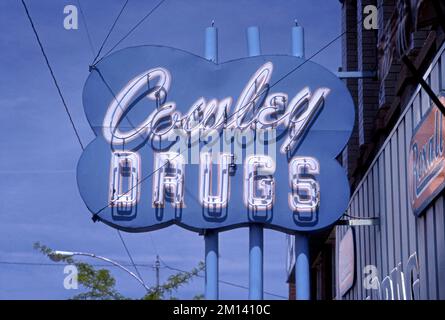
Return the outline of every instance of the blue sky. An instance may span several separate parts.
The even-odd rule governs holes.
[[[64,299],[81,292],[63,288],[63,266],[9,265],[1,262],[49,263],[48,259],[31,248],[34,242],[39,241],[55,249],[92,252],[126,263],[128,258],[115,230],[101,223],[93,223],[77,189],[75,168],[81,151],[43,59],[20,1],[7,0],[0,3],[0,71],[0,191],[0,299]],[[255,24],[260,28],[263,53],[290,53],[290,29],[295,18],[306,28],[306,57],[311,55],[341,33],[340,16],[340,2],[336,0],[192,0],[166,0],[166,2],[117,48],[140,44],[154,44],[172,46],[203,56],[204,48],[204,30],[214,19],[219,31],[219,57],[221,61],[247,56],[245,29]],[[93,56],[83,22],[79,21],[79,30],[67,30],[63,28],[63,7],[78,1],[44,0],[27,0],[28,6],[84,144],[93,139],[93,133],[88,124],[81,103],[81,94]],[[175,226],[147,234],[122,233],[135,261],[142,264],[153,264],[157,253],[171,267],[189,270],[204,258],[204,240],[198,235]],[[220,279],[248,286],[248,229],[239,229],[220,234]],[[285,235],[277,232],[265,231],[265,290],[287,297],[285,264],[286,252]],[[84,11],[96,52],[125,0],[93,1],[80,0]],[[109,40],[105,50],[117,41],[159,1],[131,0]],[[341,41],[339,40],[312,60],[334,71],[341,65]],[[125,273],[111,268],[117,280],[117,287],[125,296],[140,297],[144,293],[142,287]],[[204,291],[204,280],[198,278],[177,292],[179,298],[190,298]],[[234,299],[247,299],[247,290],[220,284],[221,298]],[[143,267],[139,269],[148,285],[154,284],[155,273],[151,267]],[[173,272],[163,267],[160,278],[165,279]]]

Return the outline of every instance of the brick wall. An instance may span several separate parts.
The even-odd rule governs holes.
[[[358,79],[358,117],[359,145],[362,146],[370,142],[373,134],[374,122],[378,106],[379,90],[379,84],[377,79]],[[357,23],[357,62],[359,71],[373,71],[377,70],[377,30],[368,30],[364,28],[363,23]],[[363,10],[368,5],[372,5],[377,6],[377,0],[357,0],[357,21],[363,21],[364,17]]]
[[[393,59],[390,67],[388,73],[384,79],[380,79],[379,108],[388,108],[392,103],[396,95],[396,83],[398,75],[400,74],[401,66],[397,59]],[[385,28],[393,15],[396,7],[396,0],[378,0],[378,7],[380,8],[378,12],[378,39],[379,41],[384,38],[389,36],[388,32]]]
[[[357,11],[356,0],[344,0],[342,7],[342,33],[344,33],[342,40],[342,71],[356,71],[358,67],[357,60]],[[357,108],[356,111],[356,119],[352,135],[346,147],[342,153],[342,163],[348,173],[348,177],[352,177],[352,172],[358,157],[359,151],[359,139],[357,121]],[[344,79],[345,82],[353,98],[355,107],[358,105],[358,83],[357,79]]]

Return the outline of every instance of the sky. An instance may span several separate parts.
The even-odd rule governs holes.
[[[0,2],[0,176],[0,299],[66,299],[82,291],[64,289],[63,282],[65,276],[62,264],[54,264],[33,248],[33,243],[38,241],[54,249],[95,253],[128,264],[129,259],[116,231],[101,223],[93,223],[77,189],[76,166],[82,151],[55,88],[20,1],[5,0]],[[306,42],[306,57],[310,56],[341,33],[341,6],[338,0],[167,0],[116,49],[132,45],[151,44],[171,46],[200,55],[204,55],[204,30],[214,21],[219,33],[219,62],[247,56],[245,28],[255,25],[260,28],[262,52],[266,54],[290,54],[290,32],[295,19],[305,28]],[[30,11],[84,146],[93,139],[94,135],[86,120],[81,101],[83,85],[88,75],[88,67],[125,0],[79,0],[86,20],[79,14],[79,30],[67,30],[63,28],[64,6],[71,4],[78,6],[77,0],[26,0]],[[149,233],[121,233],[136,264],[150,265],[139,268],[145,282],[149,285],[155,284],[154,262],[157,254],[170,267],[189,271],[204,259],[204,242],[202,236],[175,226]],[[220,233],[220,279],[248,287],[248,230],[244,228]],[[285,234],[266,230],[264,238],[264,291],[287,298]],[[125,35],[158,1],[146,0],[130,0],[105,46],[105,51]],[[144,294],[144,289],[136,281],[120,270],[110,267],[117,281],[116,287],[125,296],[137,298]],[[311,60],[335,72],[341,64],[341,44],[339,40]],[[193,282],[179,289],[175,296],[188,299],[204,292],[204,280],[197,277]],[[249,293],[246,289],[220,284],[220,299],[247,299]],[[165,267],[160,270],[161,282],[174,272]],[[92,48],[86,34],[85,21],[91,36]],[[265,298],[280,299],[276,296],[265,294]],[[95,260],[84,259],[90,263],[99,263]]]

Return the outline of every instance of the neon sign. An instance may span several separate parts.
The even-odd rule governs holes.
[[[349,197],[349,188],[345,173],[336,159],[350,136],[354,121],[354,107],[350,95],[342,81],[320,66],[312,62],[303,63],[300,70],[281,80],[287,72],[305,60],[289,56],[259,56],[217,64],[180,50],[155,46],[142,46],[121,50],[102,60],[92,72],[85,85],[83,99],[85,112],[96,137],[87,147],[79,160],[77,177],[81,196],[92,213],[103,222],[127,231],[146,231],[164,227],[174,223],[194,231],[209,229],[228,229],[261,222],[265,227],[286,231],[313,231],[329,226],[337,220],[346,208]]]
[[[225,97],[220,101],[213,99],[208,101],[203,97],[198,98],[184,115],[177,111],[175,102],[165,102],[172,81],[170,73],[167,69],[158,67],[149,70],[137,76],[128,82],[111,102],[104,117],[103,126],[103,136],[110,144],[117,145],[130,142],[141,135],[151,138],[168,139],[174,130],[181,130],[184,134],[194,137],[199,134],[204,135],[209,131],[226,129],[255,130],[257,125],[260,129],[273,128],[281,126],[290,129],[280,149],[280,153],[286,153],[292,146],[300,141],[304,133],[321,109],[330,89],[326,88],[319,88],[313,94],[307,86],[299,92],[295,96],[289,103],[285,103],[288,99],[288,95],[284,93],[274,93],[267,96],[267,101],[252,119],[245,120],[249,113],[257,104],[270,81],[273,70],[273,65],[270,61],[258,69],[248,82],[241,94],[234,109],[233,116],[228,115],[233,101],[232,97]],[[156,109],[139,125],[133,129],[125,132],[119,131],[119,124],[134,98],[138,96],[142,90],[146,89],[150,82],[155,82],[153,90],[147,93],[146,98],[158,104],[164,103]],[[286,109],[278,116],[277,98],[281,99]],[[169,125],[162,129],[160,127],[164,118],[168,118]],[[224,117],[231,119],[226,122]],[[303,105],[307,105],[302,112]],[[202,114],[198,118],[197,114]],[[275,119],[271,118],[275,114]]]

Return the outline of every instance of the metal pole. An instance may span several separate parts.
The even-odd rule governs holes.
[[[304,35],[304,28],[298,24],[298,23],[295,19],[295,25],[292,29],[292,55],[296,56],[297,57],[304,58],[305,56]]]
[[[296,300],[310,300],[310,278],[309,255],[309,239],[307,235],[302,233],[295,233],[295,274],[296,296]]]
[[[249,300],[263,300],[263,246],[264,248],[263,239],[263,227],[258,224],[252,224],[249,228]],[[247,29],[248,52],[249,56],[257,56],[261,54],[259,31],[257,26],[252,26]]]
[[[250,26],[252,27],[248,27],[247,32],[248,52],[249,56],[257,56],[261,54],[260,44],[259,31],[258,27],[256,26]]]
[[[156,288],[157,292],[159,292],[160,286],[160,265],[159,254],[158,256],[157,254],[155,263],[156,277]]]
[[[219,296],[218,283],[218,268],[219,237],[217,231],[212,231],[208,230],[204,236],[205,238],[205,258],[206,262],[205,275],[205,296],[207,300],[218,300]]]
[[[263,226],[256,224],[254,224],[249,227],[249,300],[263,300]]]
[[[217,300],[219,296],[218,277],[219,236],[217,231],[213,230],[207,230],[204,235],[205,245],[205,296],[207,300]],[[212,20],[212,26],[207,28],[205,32],[205,58],[216,63],[218,62],[218,41],[217,30]]]
[[[205,58],[216,63],[218,62],[218,35],[217,28],[213,26],[214,22],[212,20],[212,26],[207,28],[206,27],[205,36]]]
[[[309,249],[309,239],[307,234],[301,233],[295,233],[295,274],[296,296],[296,300],[310,300],[310,282]],[[295,25],[292,29],[292,54],[303,59],[305,55],[304,36],[304,29],[296,21]]]

